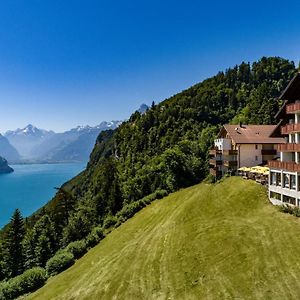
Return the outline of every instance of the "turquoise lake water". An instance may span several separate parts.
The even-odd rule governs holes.
[[[80,163],[69,163],[67,164],[43,164],[21,165],[12,165],[15,171],[15,172],[8,174],[0,174],[0,228],[8,222],[13,212],[17,208],[19,208],[24,217],[28,216],[50,200],[54,195],[56,191],[53,187],[58,187],[68,180],[75,176],[85,168],[86,164]]]

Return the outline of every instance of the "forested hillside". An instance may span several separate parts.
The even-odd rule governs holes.
[[[264,58],[252,64],[243,63],[218,74],[156,105],[155,104],[143,114],[136,112],[116,130],[102,132],[98,138],[86,170],[62,187],[51,202],[26,221],[21,230],[14,227],[15,221],[2,232],[0,250],[0,278],[7,278],[17,275],[12,269],[17,262],[18,273],[35,266],[45,266],[46,261],[59,249],[73,241],[85,238],[95,226],[112,227],[117,221],[116,214],[121,210],[131,210],[139,199],[149,195],[166,194],[199,182],[208,174],[207,152],[221,124],[242,121],[249,124],[270,124],[275,122],[274,116],[281,104],[276,98],[296,72],[295,63],[279,58]],[[18,253],[19,257],[15,263],[14,253]],[[13,238],[17,231],[19,237],[17,241]],[[18,248],[17,252],[11,249]]]

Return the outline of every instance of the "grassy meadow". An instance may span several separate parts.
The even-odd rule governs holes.
[[[213,185],[203,183],[174,193],[163,199],[155,201],[111,233],[97,246],[91,250],[68,270],[50,279],[44,287],[27,297],[27,299],[156,299],[300,299],[300,293],[300,223],[300,219],[280,212],[268,202],[265,188],[251,181],[246,181],[236,177],[232,177]]]

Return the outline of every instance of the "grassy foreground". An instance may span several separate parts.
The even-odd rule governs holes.
[[[292,216],[281,213],[267,202],[265,188],[253,182],[231,177],[216,185],[200,184],[173,194],[161,200],[156,201],[118,228],[68,270],[49,280],[47,284],[35,293],[27,297],[30,299],[187,299],[300,299],[300,220]]]

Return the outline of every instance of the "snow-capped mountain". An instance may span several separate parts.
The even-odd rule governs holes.
[[[57,133],[50,131],[40,129],[30,124],[24,128],[6,132],[5,136],[8,140],[18,151],[21,155],[23,160],[27,161],[44,162],[75,161],[88,161],[89,155],[93,148],[97,137],[101,131],[116,128],[122,123],[119,121],[115,121],[107,122],[105,121],[94,127],[88,125],[82,126],[78,126],[62,133]]]
[[[6,137],[21,136],[32,136],[36,137],[43,138],[47,137],[49,135],[54,134],[54,132],[41,129],[40,129],[36,127],[31,124],[30,124],[25,127],[21,129],[19,128],[14,131],[7,131],[5,134]]]
[[[36,147],[42,143],[42,142],[50,137],[55,134],[53,131],[49,131],[41,129],[40,129],[30,124],[25,127],[21,129],[19,128],[13,131],[8,131],[5,133],[5,137],[7,138],[11,145],[13,145],[17,150],[23,158],[31,158],[31,152],[34,147]]]
[[[109,122],[103,122],[96,126],[92,127],[87,125],[85,126],[79,126],[63,133],[57,135],[52,139],[51,143],[52,145],[56,144],[56,146],[51,149],[44,156],[45,160],[58,161],[88,161],[91,152],[95,144],[96,139],[100,132],[106,130],[111,129],[115,129],[123,122],[117,121],[113,121]],[[56,139],[56,141],[53,140]]]

